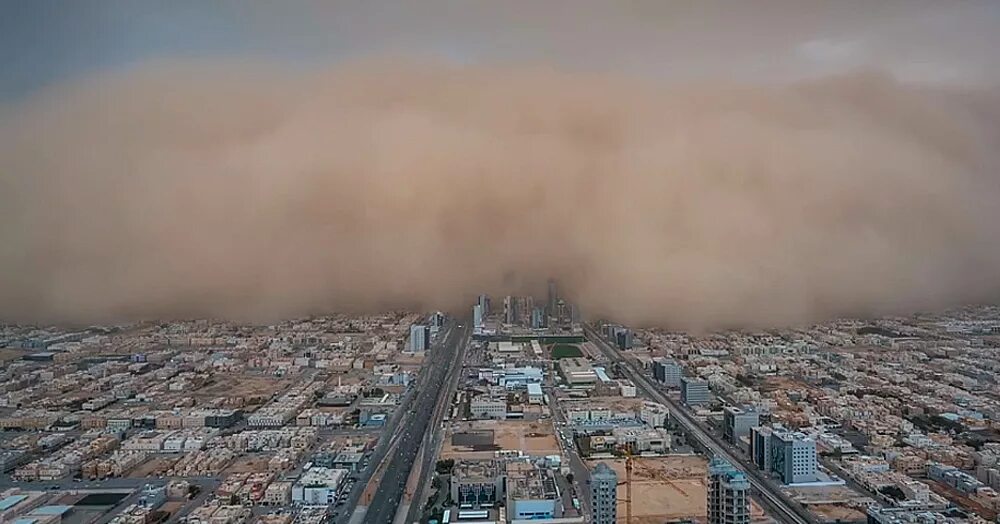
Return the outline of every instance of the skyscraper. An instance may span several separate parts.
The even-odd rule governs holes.
[[[482,307],[482,313],[484,317],[490,314],[490,300],[489,296],[485,294],[479,295],[477,304]]]
[[[606,464],[602,462],[596,465],[590,473],[591,481],[591,503],[594,524],[616,524],[617,518],[617,488],[618,480],[616,472]]]
[[[531,326],[532,328],[537,329],[546,327],[546,321],[544,308],[540,307],[536,307],[532,309]]]
[[[517,319],[516,314],[516,301],[514,297],[507,295],[504,300],[504,322],[507,324],[515,324]]]
[[[553,279],[548,279],[548,286],[547,307],[550,315],[554,315],[555,313],[556,302],[558,298],[557,293],[556,281]]]
[[[430,331],[429,326],[416,324],[411,326],[410,334],[409,347],[410,351],[415,352],[421,352],[426,351],[429,343],[430,335]]]
[[[717,458],[712,460],[709,466],[709,487],[707,495],[708,519],[708,524],[750,524],[750,483],[745,474],[737,469],[727,461]]]
[[[483,307],[480,303],[473,306],[473,315],[474,319],[473,328],[483,328]]]

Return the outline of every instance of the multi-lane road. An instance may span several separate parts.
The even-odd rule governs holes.
[[[444,435],[444,431],[438,429],[443,423],[444,416],[452,407],[452,399],[464,372],[465,366],[465,355],[469,340],[469,336],[467,332],[459,341],[457,351],[449,364],[444,385],[438,394],[438,399],[430,418],[421,448],[420,463],[414,473],[418,475],[416,482],[417,488],[413,495],[405,521],[406,523],[417,522],[421,519],[424,501],[428,496],[428,490],[435,467],[435,463]]]
[[[421,380],[407,417],[401,419],[398,441],[390,450],[380,483],[364,517],[364,522],[371,524],[391,524],[394,519],[415,459],[427,432],[438,430],[430,425],[432,416],[439,401],[448,402],[450,396],[441,394],[446,385],[450,383],[451,374],[462,367],[456,362],[471,333],[471,325],[467,323],[461,326],[449,329],[444,341],[429,351],[424,369],[425,378]]]
[[[803,508],[789,498],[744,459],[733,451],[718,437],[704,430],[699,423],[690,416],[685,409],[661,392],[635,363],[625,358],[617,349],[613,347],[592,327],[586,326],[588,337],[610,360],[620,363],[620,368],[646,396],[669,407],[671,416],[691,439],[715,455],[741,467],[746,474],[751,483],[755,500],[777,519],[787,524],[815,524],[816,519]]]

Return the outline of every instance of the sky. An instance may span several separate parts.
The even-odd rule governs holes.
[[[903,313],[1000,298],[1000,26],[1000,3],[899,1],[451,2],[65,1],[7,2],[0,24],[0,320],[73,323],[204,316],[263,321],[315,313],[403,308],[465,312],[479,292],[545,294],[545,280],[555,276],[586,314],[637,324],[697,329],[800,324],[836,317]]]
[[[992,2],[879,1],[822,1],[763,0],[752,2],[680,1],[603,2],[599,1],[502,2],[424,1],[217,1],[40,0],[27,2],[7,2],[0,20],[0,96],[16,97],[75,76],[132,66],[150,59],[226,57],[254,60],[266,59],[310,67],[378,55],[416,55],[461,63],[529,62],[551,67],[618,72],[673,79],[735,78],[766,82],[866,68],[887,70],[904,81],[986,85],[998,81],[1000,4]]]

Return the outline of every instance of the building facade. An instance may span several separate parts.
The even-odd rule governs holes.
[[[771,464],[772,472],[777,473],[784,484],[794,484],[814,482],[817,480],[817,455],[816,444],[814,440],[801,433],[782,431],[773,431],[771,438]]]
[[[708,524],[750,524],[750,483],[745,474],[726,461],[719,459],[713,459],[709,466],[709,486],[707,495],[708,519]]]
[[[709,404],[711,400],[708,381],[687,377],[681,377],[681,399],[683,403],[689,406],[701,406]]]
[[[618,480],[616,472],[605,463],[601,462],[594,467],[590,474],[591,502],[594,524],[617,524],[617,486]]]
[[[725,440],[734,445],[739,445],[742,438],[750,435],[751,428],[759,426],[760,415],[756,410],[750,409],[743,409],[731,406],[725,408],[723,416],[723,422],[724,436]]]
[[[429,344],[430,334],[429,326],[417,324],[411,326],[410,331],[409,348],[411,352],[422,352],[427,350]]]
[[[653,373],[656,380],[671,388],[679,388],[681,385],[681,379],[683,375],[683,368],[676,360],[670,359],[656,359],[653,363]]]

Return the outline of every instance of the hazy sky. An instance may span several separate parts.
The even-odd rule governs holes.
[[[797,324],[834,316],[904,312],[1000,297],[1000,2],[845,1],[621,2],[560,1],[452,2],[50,1],[5,2],[0,27],[0,319],[81,322],[164,316],[270,319],[323,311],[405,307],[465,310],[477,293],[543,292],[546,278],[556,276],[587,313],[638,323],[690,327]]]
[[[614,70],[666,78],[732,77],[769,81],[869,67],[887,70],[905,80],[950,83],[996,83],[1000,72],[1000,2],[895,0],[828,1],[764,0],[749,2],[675,1],[517,1],[491,2],[445,1],[332,1],[328,2],[239,0],[207,2],[200,0],[146,1],[142,0],[5,1],[0,22],[0,95],[21,95],[43,85],[98,69],[117,68],[152,58],[234,57],[275,59],[297,64],[333,63],[374,53],[420,55],[466,63],[505,61],[530,62],[557,67],[605,71]]]

